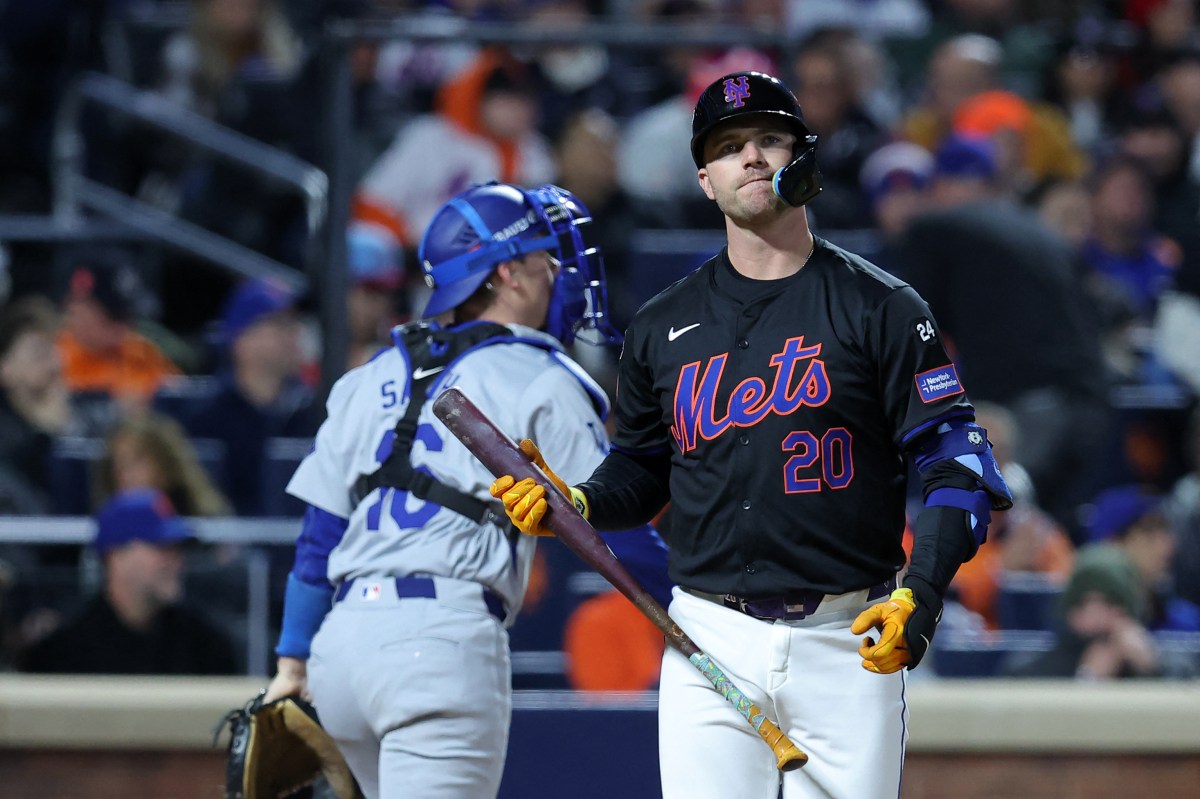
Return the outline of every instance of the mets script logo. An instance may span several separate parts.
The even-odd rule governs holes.
[[[680,371],[674,399],[674,424],[671,431],[682,453],[695,449],[698,439],[712,440],[732,427],[752,427],[773,412],[783,417],[803,406],[818,407],[830,399],[830,384],[824,362],[817,358],[823,348],[820,343],[807,347],[803,347],[804,337],[789,338],[780,352],[772,355],[769,362],[775,369],[774,383],[769,387],[761,377],[746,378],[732,390],[728,408],[718,418],[716,404],[717,389],[729,354],[725,352],[708,360],[700,377],[700,362],[685,364]],[[805,360],[807,364],[800,378],[794,378]]]
[[[735,81],[733,78],[729,78],[724,81],[724,98],[726,103],[732,103],[733,107],[738,108],[743,107],[746,99],[750,97],[750,91],[747,76],[742,76]]]

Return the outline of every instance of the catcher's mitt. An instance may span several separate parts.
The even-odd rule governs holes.
[[[227,726],[231,729],[227,748],[226,799],[280,799],[286,797],[321,799],[363,799],[362,793],[334,742],[320,725],[314,707],[298,697],[287,697],[263,704],[264,690],[242,708],[230,711],[218,725],[217,735]]]

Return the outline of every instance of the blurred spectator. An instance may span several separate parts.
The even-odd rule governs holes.
[[[1138,594],[1137,577],[1131,564],[1117,551],[1109,547],[1091,547],[1081,552],[1060,602],[1060,628],[1053,649],[1011,665],[1007,670],[1010,677],[1071,678],[1098,680],[1137,677],[1187,678],[1196,676],[1196,667],[1189,659],[1161,650],[1148,630],[1139,620],[1142,604]]]
[[[1180,597],[1200,606],[1200,406],[1192,412],[1187,432],[1185,446],[1191,471],[1177,481],[1164,505],[1164,512],[1170,523],[1175,539],[1175,554],[1173,566],[1173,581]]]
[[[1166,109],[1173,115],[1188,138],[1188,172],[1193,181],[1200,180],[1200,49],[1179,53],[1155,78]]]
[[[1082,181],[1059,181],[1045,187],[1036,203],[1037,213],[1046,226],[1061,236],[1076,250],[1080,249],[1091,231],[1091,196]]]
[[[953,137],[938,150],[931,194],[938,209],[914,221],[902,245],[901,273],[927,300],[972,397],[1005,405],[1016,415],[1021,436],[1015,458],[1028,470],[1042,506],[1075,536],[1078,527],[1073,510],[1094,493],[1110,424],[1107,380],[1099,350],[1097,326],[1079,290],[1075,259],[1069,244],[1044,225],[1034,212],[997,195],[993,180],[995,165],[988,142]]]
[[[559,185],[575,194],[591,212],[593,220],[587,229],[589,245],[598,246],[603,254],[608,294],[608,306],[616,328],[623,331],[637,309],[646,298],[635,295],[629,270],[629,256],[632,238],[642,220],[630,197],[617,181],[617,154],[620,132],[616,119],[599,108],[587,108],[568,118],[553,143]],[[603,351],[608,348],[589,348]]]
[[[986,431],[1002,473],[1013,494],[1014,504],[1010,510],[993,512],[987,544],[981,548],[974,558],[962,565],[953,580],[952,589],[965,607],[981,616],[990,627],[999,627],[997,597],[1006,572],[1033,572],[1061,585],[1065,583],[1070,573],[1074,557],[1074,546],[1064,530],[1038,507],[1036,495],[1027,472],[1013,459],[1020,433],[1014,416],[1003,407],[975,400],[976,420]]]
[[[1131,315],[1145,323],[1153,318],[1158,298],[1169,285],[1182,257],[1179,247],[1153,229],[1155,196],[1150,176],[1140,162],[1127,157],[1113,159],[1098,168],[1088,182],[1091,193],[1090,207],[1092,216],[1091,233],[1081,249],[1091,279],[1103,281],[1117,292]]]
[[[878,149],[865,160],[860,177],[861,189],[873,211],[873,224],[880,236],[880,246],[872,261],[883,268],[893,272],[897,267],[897,248],[913,220],[928,210],[928,186],[934,170],[934,158],[926,149],[910,142],[893,142]]]
[[[571,688],[584,691],[640,691],[652,689],[657,686],[665,641],[662,632],[621,593],[612,589],[585,600],[571,613],[564,630],[564,649],[567,678]]]
[[[145,295],[138,277],[132,266],[118,254],[97,252],[78,256],[73,260],[63,304],[64,326],[57,343],[68,388],[76,395],[87,395],[98,399],[102,410],[88,425],[92,434],[103,434],[105,428],[119,413],[113,413],[106,418],[104,408],[114,402],[116,411],[142,410],[163,381],[181,373],[159,347],[134,329]]]
[[[468,69],[440,88],[437,112],[413,119],[398,133],[390,148],[373,164],[361,182],[353,214],[359,219],[389,226],[406,247],[415,246],[418,232],[424,229],[438,208],[455,194],[469,185],[495,179],[530,186],[552,181],[553,163],[548,142],[537,130],[539,109],[535,83],[529,67],[502,50],[489,48]]]
[[[390,329],[401,321],[398,306],[405,279],[402,250],[391,230],[384,226],[362,221],[354,221],[348,231],[347,250],[350,283],[346,296],[350,340],[347,370],[369,361],[383,347],[391,346]]]
[[[793,65],[795,93],[802,109],[806,126],[818,136],[817,162],[822,174],[822,192],[813,209],[817,226],[830,229],[862,228],[870,226],[870,212],[859,186],[859,175],[865,158],[884,141],[884,133],[862,108],[853,78],[854,74],[845,47],[819,36],[803,45]]]
[[[154,413],[149,413],[121,421],[108,437],[104,454],[97,464],[93,484],[93,496],[96,507],[104,505],[115,495],[136,489],[154,489],[164,494],[178,513],[188,517],[229,515],[230,507],[200,463],[193,445],[177,421]]]
[[[569,118],[585,108],[598,108],[623,119],[639,109],[643,93],[632,89],[629,72],[621,48],[609,48],[597,44],[536,46],[529,54],[530,63],[537,80],[540,111],[539,128],[547,138],[554,139]],[[588,0],[526,0],[522,26],[531,29],[577,30],[585,28],[595,17],[595,10],[601,6]]]
[[[1107,489],[1099,494],[1084,508],[1085,526],[1092,545],[1114,548],[1131,565],[1136,576],[1140,620],[1151,630],[1200,631],[1200,606],[1179,597],[1172,582],[1172,568],[1176,541],[1164,511],[1163,498],[1148,493],[1138,485],[1122,485]]]
[[[954,116],[962,104],[973,95],[1000,88],[999,70],[1004,54],[1000,44],[990,37],[972,34],[953,37],[943,43],[935,50],[926,67],[927,72],[921,101],[899,124],[903,137],[933,151],[953,127]]]
[[[1178,53],[1200,44],[1194,0],[1127,0],[1123,3],[1125,17],[1134,27],[1136,42],[1123,65],[1123,78],[1130,87],[1137,88],[1149,82],[1158,71]]]
[[[236,663],[231,639],[199,612],[181,604],[183,591],[184,545],[194,537],[162,494],[149,490],[139,490],[118,495],[98,512],[93,546],[105,569],[102,589],[64,625],[31,648],[22,666],[25,671],[44,673],[218,675],[235,673]]]
[[[219,485],[239,516],[263,515],[263,469],[266,441],[273,437],[309,437],[315,433],[316,423],[311,390],[300,381],[299,323],[294,310],[296,298],[284,287],[265,279],[242,283],[227,301],[222,318],[222,332],[228,361],[221,377],[222,385],[217,394],[183,422],[191,437],[211,439],[224,444],[224,456],[219,469]]]
[[[1112,45],[1097,35],[1082,39],[1075,36],[1061,38],[1055,48],[1054,58],[1047,66],[1042,91],[1042,98],[1060,109],[1068,119],[1070,136],[1076,144],[1085,151],[1089,151],[1105,142],[1113,133],[1125,100],[1116,83],[1116,54]]]
[[[0,514],[51,514],[50,454],[53,439],[66,432],[71,420],[69,397],[55,343],[59,320],[52,303],[42,297],[29,297],[12,303],[0,311]]]
[[[940,0],[930,4],[934,11],[928,31],[912,37],[894,38],[888,41],[904,85],[910,85],[943,44],[965,36],[984,36],[996,41],[1003,53],[996,63],[997,89],[1000,85],[1031,97],[1038,89],[1038,82],[1050,53],[1052,41],[1050,32],[1059,26],[1038,24],[1033,15],[1043,12],[1043,8],[1058,5],[1026,3],[1019,0]]]
[[[1118,145],[1119,152],[1136,160],[1145,167],[1153,180],[1156,203],[1154,227],[1180,244],[1188,258],[1200,259],[1200,235],[1197,231],[1196,219],[1200,209],[1200,183],[1192,178],[1188,169],[1190,150],[1187,137],[1173,115],[1164,108],[1153,106],[1143,109],[1136,109],[1123,120]]]
[[[748,48],[733,48],[721,53],[697,58],[690,68],[685,86],[681,92],[635,115],[624,125],[622,138],[617,155],[617,166],[620,183],[638,205],[645,227],[704,228],[720,226],[721,218],[699,188],[696,167],[690,155],[691,122],[696,100],[705,87],[722,76],[737,71],[759,71],[774,74],[773,61],[764,53]]]
[[[160,91],[168,99],[209,117],[216,117],[230,82],[239,76],[262,77],[290,77],[298,69],[300,58],[300,44],[274,0],[191,0],[191,16],[188,29],[173,36],[164,47]]]
[[[1055,107],[1042,103],[1030,104],[1014,93],[1002,91],[987,91],[974,96],[963,102],[955,112],[953,123],[954,132],[963,136],[992,138],[996,152],[998,179],[1002,189],[1015,197],[1024,198],[1047,182],[1076,179],[1082,175],[1086,162],[1084,156],[1072,139],[1066,118]]]

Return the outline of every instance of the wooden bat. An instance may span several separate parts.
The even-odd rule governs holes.
[[[610,582],[663,632],[668,642],[684,655],[743,716],[774,752],[779,770],[789,771],[802,767],[809,759],[760,708],[745,696],[712,659],[698,648],[643,586],[633,577],[613,554],[596,531],[516,444],[456,387],[450,387],[440,394],[432,406],[435,415],[494,476],[512,475],[517,481],[531,477],[546,489],[546,497],[550,510],[542,522],[571,550]]]

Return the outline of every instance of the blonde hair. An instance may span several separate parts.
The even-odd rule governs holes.
[[[175,420],[157,413],[151,412],[122,420],[108,435],[104,454],[98,462],[93,485],[93,497],[96,507],[100,506],[117,492],[114,455],[117,442],[124,438],[131,440],[147,454],[156,465],[161,482],[157,487],[171,500],[177,513],[183,516],[223,516],[232,513],[230,504],[216,487],[200,463],[195,448],[180,425]]]

